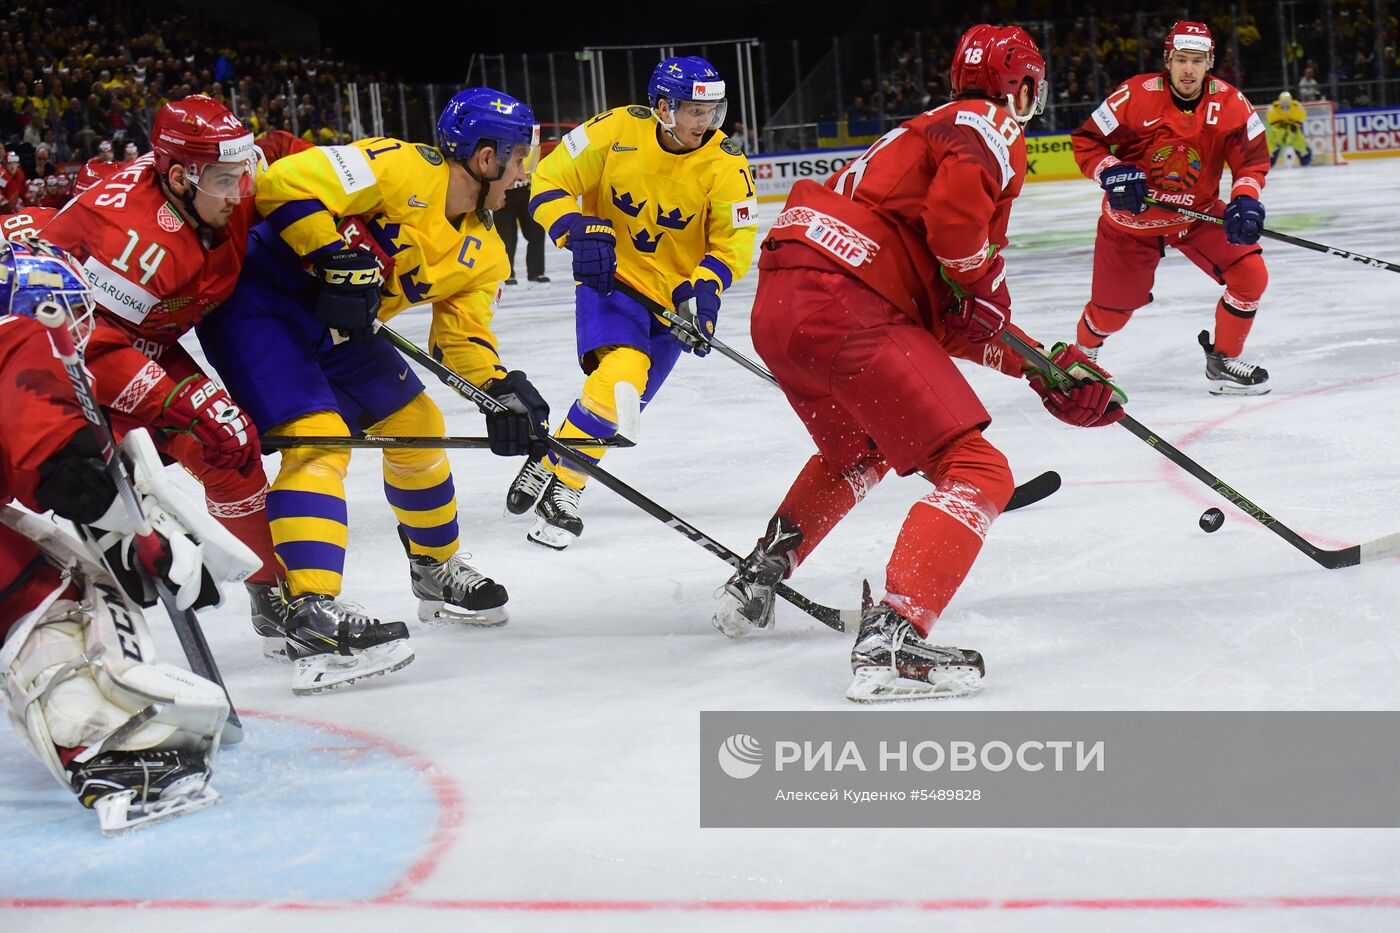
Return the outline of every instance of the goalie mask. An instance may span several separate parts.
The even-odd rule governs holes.
[[[0,241],[0,315],[13,315],[34,318],[55,309],[63,314],[74,343],[80,354],[84,349],[94,327],[94,303],[80,267],[72,257],[42,239],[29,238],[19,242]]]

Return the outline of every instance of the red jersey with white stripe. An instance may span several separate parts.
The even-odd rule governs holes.
[[[252,197],[243,199],[233,209],[229,226],[213,234],[207,243],[162,192],[152,156],[148,153],[70,201],[43,229],[42,237],[73,255],[83,267],[102,319],[128,335],[128,340],[155,358],[231,294],[241,269],[249,227],[255,216]]]
[[[16,213],[3,216],[0,220],[0,235],[6,240],[17,242],[26,238],[39,236],[39,232],[58,212],[57,208],[35,206],[25,208]]]
[[[929,327],[953,296],[940,272],[961,283],[973,283],[986,272],[994,248],[1004,247],[1012,202],[1020,192],[1026,171],[1026,149],[1021,124],[1000,104],[986,100],[959,100],[920,115],[892,130],[823,185],[801,180],[795,185],[768,239],[772,243],[800,243],[823,258],[822,265],[854,276],[919,323]],[[766,242],[759,269],[806,264],[791,249],[775,250]]]
[[[1270,164],[1264,125],[1243,93],[1214,76],[1207,78],[1201,96],[1185,111],[1174,103],[1166,73],[1141,74],[1121,84],[1072,135],[1074,154],[1083,174],[1097,182],[1105,169],[1121,162],[1136,164],[1146,175],[1150,198],[1204,211],[1217,204],[1223,168],[1228,165],[1232,175],[1231,197],[1240,194],[1260,198]],[[1155,206],[1140,215],[1110,210],[1105,196],[1103,211],[1108,220],[1127,232],[1155,236],[1193,224],[1193,220]]]
[[[87,424],[65,373],[52,348],[46,329],[32,318],[0,314],[0,468],[0,504],[16,500],[32,510],[43,510],[35,495],[41,465],[61,449]],[[44,561],[30,539],[0,524],[0,643],[14,623],[35,607],[58,583],[58,571]]]

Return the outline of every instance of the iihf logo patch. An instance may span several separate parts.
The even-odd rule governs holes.
[[[158,210],[156,216],[157,223],[160,228],[168,232],[176,232],[184,225],[184,221],[169,203],[164,203]]]

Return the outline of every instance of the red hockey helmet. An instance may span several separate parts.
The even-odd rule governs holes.
[[[953,94],[960,97],[969,91],[980,92],[995,99],[1007,98],[1017,119],[1024,123],[1043,111],[1048,93],[1045,62],[1034,39],[1021,27],[980,24],[972,27],[963,35],[953,55],[950,77]],[[1034,103],[1030,113],[1022,114],[1016,111],[1013,100],[1025,79],[1031,79]]]
[[[202,191],[215,197],[238,198],[251,196],[257,165],[253,136],[227,108],[212,98],[204,95],[192,95],[164,105],[155,117],[151,135],[156,167],[163,176],[176,164],[184,167],[191,182]]]
[[[73,183],[73,192],[75,196],[103,182],[108,177],[115,173],[121,167],[119,163],[105,161],[99,158],[95,157],[82,165]]]
[[[1202,52],[1208,54],[1207,67],[1213,67],[1215,46],[1213,37],[1208,26],[1202,23],[1186,21],[1177,21],[1166,34],[1164,42],[1164,60],[1169,60],[1174,50]]]

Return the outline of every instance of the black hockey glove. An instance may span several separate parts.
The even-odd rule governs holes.
[[[75,433],[66,445],[38,466],[40,479],[35,489],[35,498],[41,507],[79,524],[89,524],[104,516],[116,498],[116,487],[102,460],[100,446],[92,432],[85,425]]]
[[[384,281],[379,265],[372,253],[356,249],[343,249],[313,262],[313,272],[320,284],[315,311],[317,319],[331,329],[340,332],[353,341],[369,339],[380,307],[380,287]]]
[[[512,371],[506,376],[496,380],[487,388],[489,394],[507,407],[508,412],[486,413],[487,430],[492,453],[502,456],[516,456],[527,455],[536,460],[542,458],[548,450],[544,440],[549,434],[549,406],[522,371]]]

